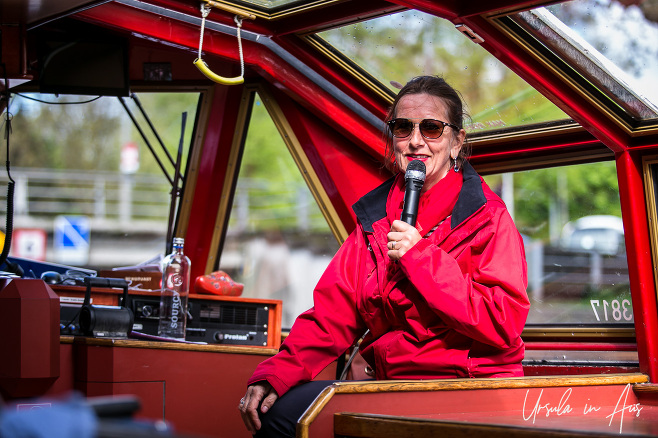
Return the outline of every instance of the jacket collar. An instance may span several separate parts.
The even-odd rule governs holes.
[[[452,212],[451,225],[451,229],[455,228],[462,222],[472,215],[486,203],[486,198],[484,194],[480,177],[468,162],[465,162],[462,170],[463,178],[463,185],[456,204]],[[394,181],[394,177],[386,181],[376,188],[359,199],[352,207],[359,221],[366,232],[373,232],[373,224],[386,216],[386,202],[389,192]]]
[[[451,225],[451,229],[455,228],[473,214],[484,205],[486,204],[486,198],[483,191],[481,178],[474,169],[468,162],[464,161],[463,172],[463,185],[456,204],[452,212]]]

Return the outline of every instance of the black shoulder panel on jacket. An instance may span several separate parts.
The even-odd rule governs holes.
[[[455,206],[452,213],[451,224],[452,229],[468,218],[486,203],[486,198],[483,191],[480,177],[470,163],[465,162],[463,168],[463,186]]]
[[[390,190],[396,177],[392,177],[373,190],[362,197],[352,206],[352,208],[365,231],[372,232],[373,228],[372,225],[378,220],[386,216],[386,201]]]

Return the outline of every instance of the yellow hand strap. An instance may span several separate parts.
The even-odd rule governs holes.
[[[223,77],[213,72],[202,59],[197,58],[192,63],[207,77],[211,80],[218,83],[226,85],[235,85],[240,84],[244,82],[244,78],[242,75],[238,77],[230,78]]]
[[[233,18],[237,26],[237,36],[240,56],[241,72],[240,76],[232,78],[228,78],[218,75],[211,70],[202,58],[202,48],[205,24],[205,20],[212,8],[207,4],[201,3],[201,12],[202,18],[200,35],[199,50],[197,59],[192,62],[204,75],[214,82],[226,85],[236,85],[244,82],[244,60],[241,41],[240,31],[242,24],[242,18],[237,15]]]

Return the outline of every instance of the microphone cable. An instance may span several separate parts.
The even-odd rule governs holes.
[[[6,71],[6,67],[4,63],[2,64],[5,87],[2,97],[6,102],[6,108],[4,124],[5,126],[6,152],[6,163],[7,175],[9,180],[8,184],[7,199],[6,223],[5,238],[2,252],[0,255],[0,266],[6,263],[7,267],[14,273],[18,274],[22,277],[23,274],[22,269],[18,264],[7,261],[7,257],[11,246],[13,229],[14,195],[15,182],[11,176],[9,155],[12,114],[10,112],[10,101],[9,84]]]

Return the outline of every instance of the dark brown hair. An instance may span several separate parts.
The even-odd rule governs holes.
[[[440,98],[445,104],[447,108],[448,118],[447,122],[457,126],[460,130],[463,129],[464,120],[469,118],[468,114],[465,112],[462,98],[459,92],[452,87],[442,78],[438,76],[420,76],[412,79],[402,88],[396,97],[386,117],[385,123],[395,118],[398,105],[401,98],[407,95],[416,94],[426,94]],[[394,163],[394,157],[393,138],[388,128],[386,131],[385,167],[395,173],[397,170]],[[458,166],[461,168],[469,156],[470,148],[465,138],[457,160]],[[450,130],[456,138],[460,134],[457,130],[451,129]]]

